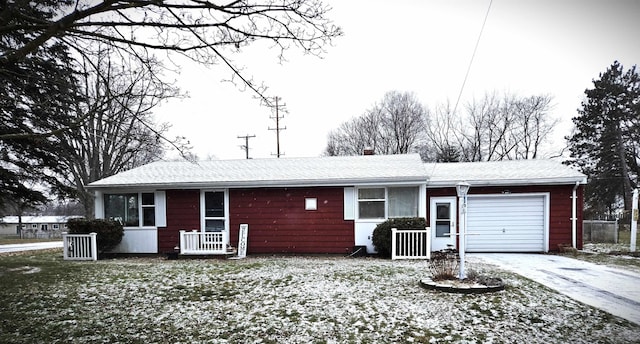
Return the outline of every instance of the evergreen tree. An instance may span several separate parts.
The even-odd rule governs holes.
[[[589,177],[585,198],[591,208],[610,213],[623,203],[625,209],[631,209],[632,191],[638,184],[640,153],[640,77],[635,66],[625,72],[623,66],[616,60],[605,72],[600,74],[598,80],[593,80],[593,88],[585,90],[586,97],[578,111],[578,116],[573,119],[575,127],[571,136],[567,137],[572,159],[567,162],[577,166]]]
[[[56,174],[61,172],[59,143],[53,134],[63,128],[67,129],[75,127],[68,115],[68,111],[76,101],[76,84],[75,73],[70,63],[71,59],[65,46],[59,43],[44,44],[40,49],[27,55],[23,59],[0,65],[0,205],[7,203],[30,205],[43,204],[46,200],[45,194],[47,189],[54,191],[65,191],[64,185],[56,178]],[[23,16],[17,16],[7,7],[0,6],[0,26],[20,26],[26,18],[48,20],[54,17],[56,9],[69,1],[50,1],[39,2],[21,2]],[[34,35],[18,30],[0,32],[0,52],[9,51],[32,40]]]

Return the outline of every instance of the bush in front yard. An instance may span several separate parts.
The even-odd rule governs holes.
[[[390,219],[377,225],[373,232],[372,241],[379,255],[386,257],[391,257],[391,244],[392,238],[391,233],[391,229],[394,228],[401,230],[411,229],[422,230],[427,226],[425,219],[417,217],[415,218],[396,218]]]
[[[432,280],[436,281],[443,280],[453,280],[457,278],[459,270],[459,256],[457,250],[441,250],[431,253],[431,258],[429,262],[429,269],[431,273]]]
[[[100,219],[94,219],[90,220],[84,219],[70,219],[67,224],[70,234],[88,234],[92,232],[98,233],[96,238],[98,250],[100,252],[105,252],[111,250],[120,243],[124,234],[123,226],[119,223],[115,221]]]

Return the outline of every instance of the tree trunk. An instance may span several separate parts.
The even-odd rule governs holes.
[[[95,217],[95,196],[94,192],[88,191],[82,193],[80,197],[82,205],[83,205],[84,209],[84,214],[86,219],[94,219]]]
[[[619,159],[620,166],[620,170],[622,177],[623,188],[624,210],[631,210],[632,202],[632,187],[631,182],[629,178],[629,167],[627,161],[623,135],[622,130],[620,123],[618,123],[616,127],[616,143]]]

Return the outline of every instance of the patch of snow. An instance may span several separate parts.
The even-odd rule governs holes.
[[[587,252],[598,253],[624,252],[629,252],[629,245],[620,243],[616,244],[608,243],[585,243],[583,246],[583,251]]]
[[[41,271],[41,268],[39,267],[24,266],[20,267],[8,269],[8,271],[15,272],[19,272],[23,274],[30,274],[37,273]]]

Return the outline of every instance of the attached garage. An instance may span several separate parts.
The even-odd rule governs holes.
[[[466,248],[468,252],[543,252],[548,250],[548,194],[511,194],[509,195],[473,195],[468,197],[467,214],[467,228],[468,232]]]
[[[429,163],[425,164],[430,176],[427,185],[428,223],[433,229],[445,223],[449,226],[448,231],[457,235],[438,236],[439,231],[432,231],[432,250],[438,250],[451,246],[459,248],[459,240],[462,200],[457,197],[456,185],[464,181],[470,185],[467,201],[465,251],[470,252],[540,252],[557,251],[561,247],[570,246],[582,249],[582,218],[583,186],[586,182],[586,176],[557,161],[547,160],[516,160],[510,161],[455,163]],[[444,204],[451,209],[444,221],[435,210]]]

